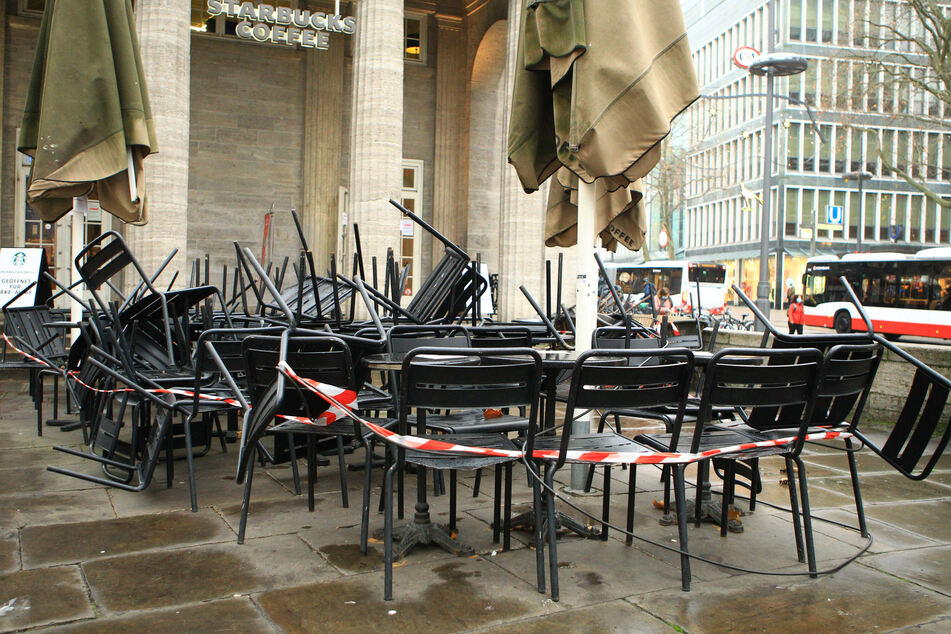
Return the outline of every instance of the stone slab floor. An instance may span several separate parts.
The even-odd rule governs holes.
[[[475,498],[471,475],[460,476],[459,538],[475,547],[477,555],[460,558],[432,548],[417,548],[395,567],[395,601],[382,601],[382,543],[374,538],[368,557],[358,554],[361,473],[349,473],[350,509],[342,508],[335,466],[318,469],[316,512],[307,512],[306,498],[295,496],[287,465],[257,472],[246,544],[235,543],[242,489],[233,482],[237,445],[229,445],[226,455],[216,444],[197,464],[199,512],[188,511],[184,461],[176,461],[173,486],[167,489],[163,464],[149,490],[134,494],[45,471],[49,463],[96,474],[97,467],[51,449],[56,443],[79,447],[80,433],[48,428],[37,438],[33,409],[20,376],[0,373],[0,631],[132,632],[411,631],[626,632],[951,631],[951,456],[944,458],[935,476],[920,484],[903,479],[870,453],[861,455],[860,464],[874,544],[858,561],[830,576],[760,576],[695,562],[692,592],[681,592],[677,555],[645,542],[628,547],[617,531],[605,542],[565,535],[559,544],[561,601],[556,603],[534,589],[534,555],[526,533],[515,531],[511,551],[503,552],[491,539],[493,476],[487,472],[479,498]],[[801,573],[787,514],[762,505],[742,519],[745,532],[722,538],[713,524],[690,528],[690,550],[711,560],[786,573]],[[810,449],[807,461],[815,514],[830,520],[855,523],[844,455]],[[657,470],[643,467],[638,473],[635,532],[656,542],[676,546],[676,528],[659,526],[660,513],[650,501],[661,497]],[[820,568],[832,568],[864,543],[857,534],[820,521],[815,528]],[[780,462],[764,461],[762,500],[781,504],[789,500]],[[612,475],[611,518],[623,524],[627,472],[614,468]],[[530,495],[523,469],[515,466],[515,512],[529,509]],[[597,476],[595,495],[571,498],[584,509],[600,511],[602,476]],[[437,519],[446,520],[447,496],[432,500]],[[372,513],[372,531],[380,532],[383,517]],[[373,491],[374,512],[379,494],[379,473]],[[407,496],[414,500],[410,477]]]

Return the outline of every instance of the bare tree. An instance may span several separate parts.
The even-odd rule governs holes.
[[[866,89],[870,105],[878,106],[877,97],[880,88],[882,96],[882,111],[895,123],[922,128],[924,132],[898,132],[908,138],[896,139],[877,130],[870,148],[866,148],[866,154],[873,154],[881,161],[883,169],[896,175],[933,202],[943,207],[951,207],[951,200],[941,196],[926,182],[926,178],[935,178],[942,168],[937,162],[937,134],[950,129],[941,111],[951,113],[951,15],[948,1],[928,0],[906,0],[896,4],[876,3],[868,19],[864,21],[872,54],[859,56],[869,67],[869,80]],[[910,150],[911,160],[906,159],[905,149]],[[853,85],[852,94],[862,90]],[[889,10],[883,14],[881,8],[885,7]]]

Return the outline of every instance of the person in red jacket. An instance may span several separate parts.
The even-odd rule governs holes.
[[[801,295],[794,295],[787,309],[787,317],[789,334],[803,334],[804,312],[803,301]]]

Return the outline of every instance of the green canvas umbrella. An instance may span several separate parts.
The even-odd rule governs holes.
[[[570,192],[577,189],[577,178],[595,185],[595,225],[605,247],[612,248],[619,242],[632,249],[640,248],[644,230],[636,183],[654,167],[660,157],[660,141],[669,133],[671,120],[699,97],[699,88],[690,54],[679,0],[523,0],[524,5],[507,155],[526,191],[534,191],[553,174],[558,173],[558,184],[552,184],[546,228],[547,246],[571,246],[576,242],[577,204]]]
[[[143,158],[158,150],[129,0],[46,0],[17,148],[34,158],[26,200],[44,221],[53,222],[73,208],[73,197],[84,196],[99,200],[101,208],[129,223],[144,224],[148,221],[143,172]]]

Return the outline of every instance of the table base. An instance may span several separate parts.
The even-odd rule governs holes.
[[[573,518],[561,512],[555,512],[555,530],[566,529],[586,539],[601,539],[601,531],[585,525]],[[512,519],[512,527],[524,531],[533,532],[535,528],[535,514],[533,510],[519,515]],[[543,536],[547,536],[549,528],[549,521],[547,512],[543,510],[542,527],[542,532]]]
[[[415,521],[393,529],[393,559],[401,558],[415,546],[432,544],[440,547],[450,553],[460,555],[474,554],[474,549],[470,546],[455,540],[448,528],[432,523],[428,518],[424,521]]]
[[[722,504],[720,500],[714,500],[704,500],[701,504],[701,522],[709,522],[720,526],[722,508]],[[727,530],[734,533],[744,533],[744,528],[742,522],[737,519],[728,519]],[[663,516],[659,521],[660,524],[665,526],[674,525],[678,522],[676,512],[672,512]],[[690,503],[687,518],[688,523],[695,522],[695,505]],[[738,516],[744,513],[737,507],[731,504],[730,511],[735,511]]]

